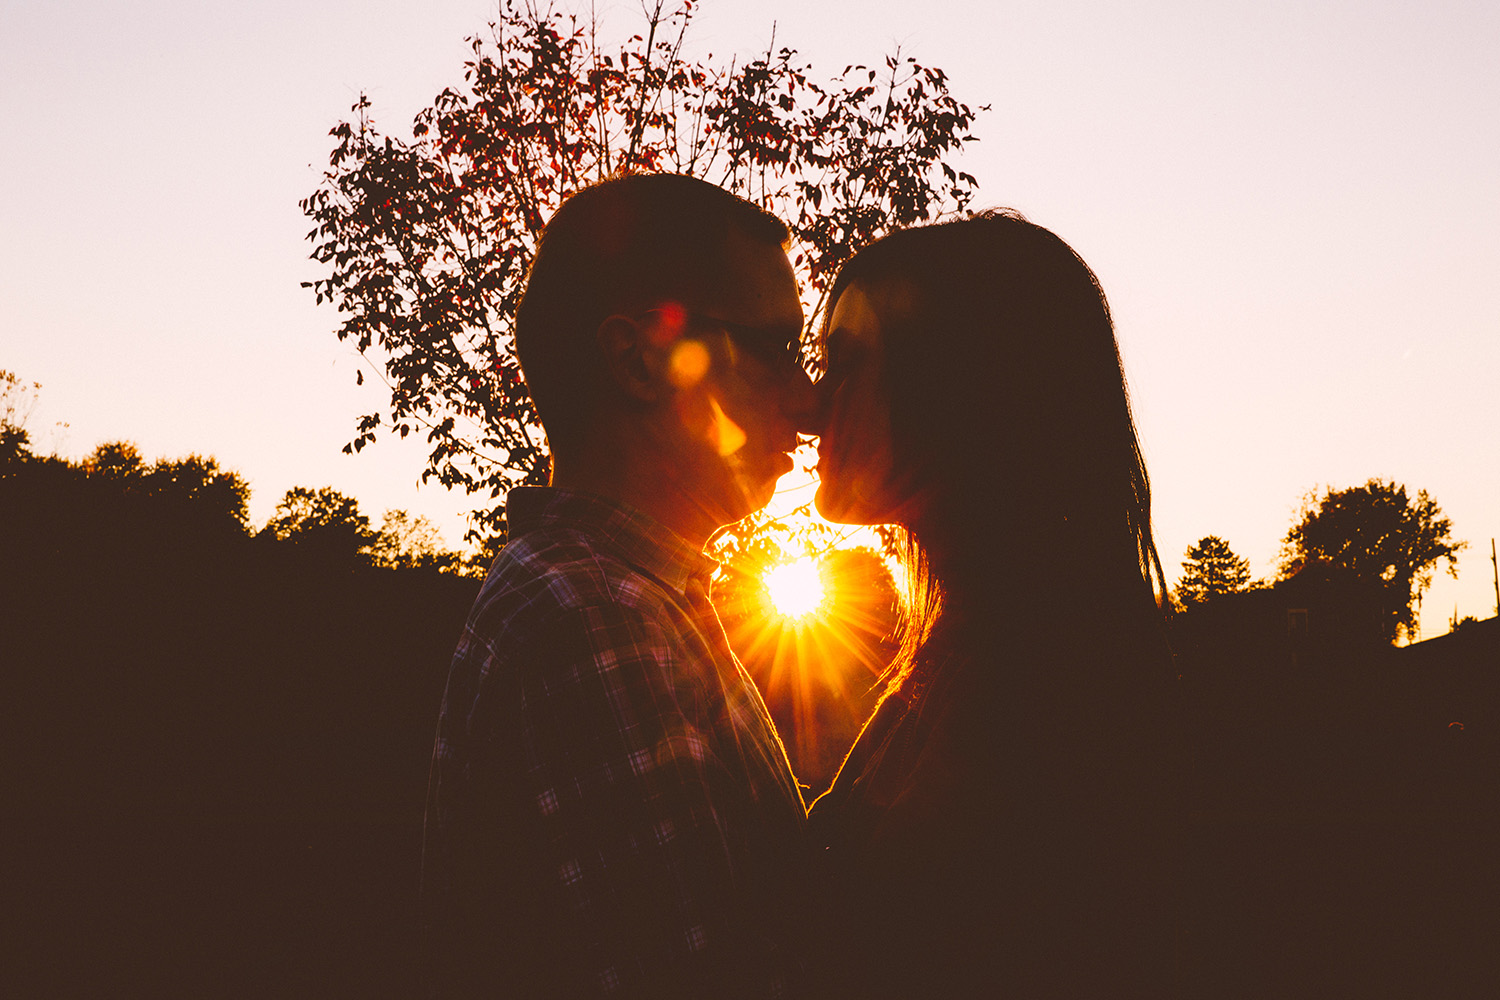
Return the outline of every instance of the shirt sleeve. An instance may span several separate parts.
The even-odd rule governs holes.
[[[543,870],[538,873],[555,934],[576,945],[576,964],[560,973],[577,995],[697,997],[778,996],[782,990],[781,958],[746,902],[746,810],[753,808],[732,740],[722,740],[724,694],[711,664],[691,655],[682,637],[665,628],[666,617],[614,603],[569,610],[539,635],[526,662],[520,663],[525,794],[530,798]]]

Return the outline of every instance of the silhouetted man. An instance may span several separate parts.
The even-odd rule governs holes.
[[[507,505],[509,540],[477,598],[453,661],[440,716],[428,805],[423,880],[439,996],[777,996],[793,967],[782,944],[805,809],[782,746],[758,692],[731,652],[705,592],[712,563],[701,552],[711,533],[765,505],[814,406],[810,382],[798,363],[802,312],[781,221],[708,183],[676,175],[618,178],[577,193],[552,218],[538,247],[517,319],[517,351],[554,456],[552,486],[512,490]]]

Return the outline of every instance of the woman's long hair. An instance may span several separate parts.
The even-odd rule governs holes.
[[[831,293],[831,303],[853,282],[879,291],[896,465],[920,493],[908,520],[906,625],[892,690],[941,620],[944,632],[968,622],[1006,643],[1023,634],[1065,631],[1075,640],[1117,641],[1121,622],[1159,624],[1167,590],[1151,530],[1149,482],[1134,423],[1107,300],[1093,272],[1063,240],[1012,211],[996,210],[966,219],[896,232],[864,249],[840,272]]]

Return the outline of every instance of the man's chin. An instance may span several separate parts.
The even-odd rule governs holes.
[[[793,460],[787,453],[776,452],[766,455],[754,463],[753,467],[741,467],[736,476],[742,493],[753,506],[751,511],[758,510],[766,505],[774,494],[778,482],[796,466]]]
[[[752,477],[739,477],[737,502],[729,513],[734,515],[733,520],[739,520],[749,516],[765,508],[774,495],[776,484],[782,473]]]

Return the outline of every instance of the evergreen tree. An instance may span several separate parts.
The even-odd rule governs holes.
[[[1252,581],[1248,561],[1234,553],[1226,541],[1216,536],[1204,536],[1186,550],[1182,576],[1179,581],[1176,597],[1184,607],[1200,604],[1218,596],[1247,589]]]

